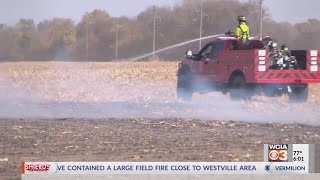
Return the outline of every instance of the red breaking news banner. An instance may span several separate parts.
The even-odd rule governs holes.
[[[51,166],[50,164],[27,164],[24,162],[22,166],[23,167],[23,171],[25,174],[25,171],[32,172],[48,172],[50,170]]]
[[[21,171],[22,169],[21,173],[24,174],[25,174],[25,164],[26,163],[22,162],[22,167]]]

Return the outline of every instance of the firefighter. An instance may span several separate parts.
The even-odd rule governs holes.
[[[289,50],[288,46],[285,44],[283,44],[280,49],[281,54],[287,66],[286,65],[286,69],[296,69],[298,68],[298,64],[297,60],[295,56],[291,56],[291,52]]]
[[[249,26],[246,23],[246,17],[244,16],[238,16],[239,25],[236,28],[235,32],[235,36],[240,39],[239,43],[239,47],[240,49],[244,49],[245,48],[247,43],[250,36]]]
[[[290,58],[291,54],[287,45],[285,44],[284,43],[281,47],[282,54],[285,55],[289,56]]]

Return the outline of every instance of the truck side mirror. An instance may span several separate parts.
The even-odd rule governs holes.
[[[186,53],[186,58],[192,58],[193,56],[193,51],[192,50],[188,50]]]

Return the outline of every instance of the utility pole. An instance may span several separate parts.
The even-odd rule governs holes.
[[[153,54],[153,59],[155,56],[155,52],[156,46],[155,48],[156,42],[156,21],[159,20],[161,21],[161,19],[158,15],[157,17],[156,8],[154,5],[153,16],[153,52],[152,50]]]
[[[203,13],[203,6],[204,2],[203,4],[202,0],[200,2],[200,9],[198,13],[199,13],[199,14],[198,18],[197,18],[192,21],[198,21],[198,20],[200,21],[199,32],[199,50],[201,50],[202,46],[202,39],[203,23],[203,16],[210,17],[207,14]]]
[[[117,61],[118,57],[118,35],[119,37],[118,30],[118,18],[116,18],[116,38],[115,53],[115,58]]]
[[[201,50],[202,44],[202,35],[203,21],[203,4],[201,0],[200,4],[201,2],[200,7],[200,28],[199,32],[200,31],[199,36],[200,40],[199,38],[199,50]]]
[[[156,27],[156,10],[154,6],[154,10],[153,23],[153,59],[155,56],[155,39],[156,29],[155,31]]]
[[[262,4],[263,2],[262,1],[264,0],[260,0],[260,39],[262,42],[262,33],[263,19]]]
[[[88,17],[86,17],[86,23],[85,21],[86,26],[85,24],[86,29],[85,33],[86,31],[86,60],[89,61],[89,52],[88,37]]]

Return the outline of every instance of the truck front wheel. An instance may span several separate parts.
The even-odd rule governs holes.
[[[192,99],[193,90],[192,85],[192,76],[191,72],[186,69],[181,69],[178,74],[177,89],[177,98],[189,101],[190,100]]]

